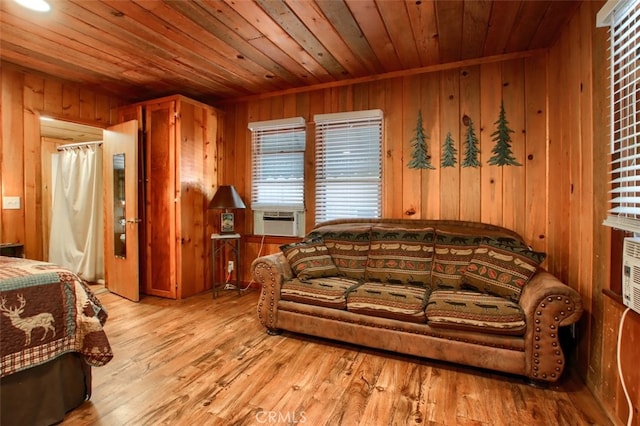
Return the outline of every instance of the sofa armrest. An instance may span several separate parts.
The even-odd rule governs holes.
[[[264,326],[270,330],[276,330],[277,314],[277,306],[280,299],[280,290],[281,286],[284,281],[292,278],[292,271],[285,256],[281,252],[256,258],[252,263],[251,268],[253,276],[255,282],[261,284],[261,294],[258,305],[257,311],[259,320]]]
[[[524,288],[520,300],[520,304],[526,316],[527,328],[525,335],[525,350],[528,376],[533,379],[554,382],[559,378],[565,366],[565,358],[559,341],[559,328],[577,322],[582,314],[583,307],[580,295],[573,289],[546,271],[541,269],[533,276],[531,280]]]

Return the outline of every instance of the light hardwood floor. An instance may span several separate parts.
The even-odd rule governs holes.
[[[255,310],[259,293],[254,290],[239,297],[236,292],[225,292],[215,300],[208,293],[177,302],[148,296],[136,304],[109,293],[99,295],[110,314],[105,328],[116,356],[107,366],[93,369],[93,394],[91,399],[67,415],[62,425],[221,425],[301,424],[316,425],[564,425],[611,424],[593,397],[580,381],[568,375],[558,384],[543,390],[529,386],[520,378],[408,356],[404,356],[288,333],[270,337],[258,322]]]

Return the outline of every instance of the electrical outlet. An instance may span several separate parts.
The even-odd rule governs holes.
[[[232,261],[228,261],[227,270],[229,273],[233,271],[234,269],[234,262]]]

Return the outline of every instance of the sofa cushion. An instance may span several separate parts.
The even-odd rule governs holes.
[[[483,332],[487,333],[513,335],[523,335],[526,329],[525,314],[518,304],[503,298],[470,291],[458,290],[434,290],[431,294],[426,307],[426,317],[430,326]]]
[[[482,240],[482,236],[472,235],[458,234],[436,230],[436,240],[434,250],[434,255],[432,273],[432,285],[434,289],[454,290],[461,288],[461,278],[474,253],[475,249]]]
[[[431,282],[431,269],[432,265],[434,232],[433,228],[419,229],[407,229],[399,228],[395,229],[372,227],[371,240],[364,280],[374,282],[387,282],[391,283],[430,286]]]
[[[521,247],[509,248],[484,243],[474,250],[474,254],[462,277],[462,288],[469,289],[496,296],[503,297],[517,303],[520,298],[523,288],[536,271],[541,254]]]
[[[321,232],[313,232],[308,235],[311,237],[321,237],[324,241],[334,262],[341,276],[358,280],[364,280],[370,242],[370,237],[371,225],[354,225],[346,229],[338,229],[332,230],[330,226]]]
[[[280,298],[285,300],[338,309],[346,309],[346,292],[359,283],[357,281],[339,277],[328,277],[324,278],[316,278],[303,281],[297,278],[284,282],[281,288]]]
[[[371,282],[366,282],[348,291],[347,299],[347,310],[356,313],[418,323],[424,323],[426,319],[424,311],[430,291],[429,287]]]
[[[287,258],[294,274],[301,280],[307,280],[313,278],[317,278],[335,276],[339,273],[324,242],[320,238],[311,240],[284,245],[280,247],[282,251]]]

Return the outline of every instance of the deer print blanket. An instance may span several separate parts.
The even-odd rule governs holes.
[[[0,377],[46,362],[64,353],[77,351],[83,355],[87,363],[93,366],[102,366],[110,361],[113,355],[108,339],[102,327],[107,319],[107,313],[100,302],[80,278],[68,270],[53,264],[25,259],[0,256]]]

